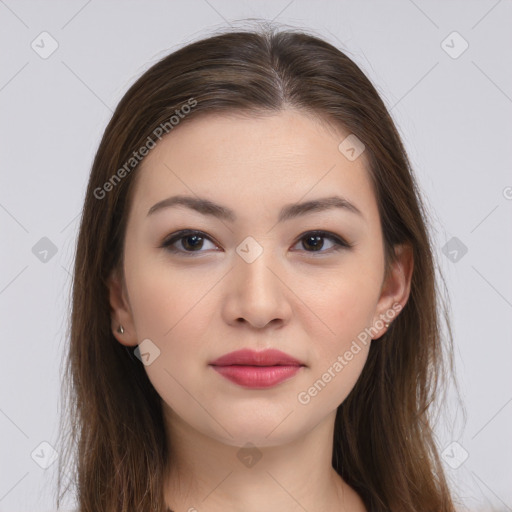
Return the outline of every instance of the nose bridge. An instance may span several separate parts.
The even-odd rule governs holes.
[[[286,287],[279,277],[282,272],[271,243],[258,242],[253,237],[247,237],[237,248],[237,256],[238,260],[235,265],[231,291],[231,305],[236,309],[232,312],[236,318],[243,318],[253,325],[261,327],[277,318],[284,319],[288,316],[288,310],[286,298]],[[269,242],[272,237],[268,237]]]
[[[261,295],[279,293],[279,281],[275,274],[277,271],[277,259],[269,241],[271,237],[268,237],[266,244],[260,237],[260,242],[252,237],[247,237],[237,248],[237,254],[239,259],[236,265],[236,271],[243,283],[243,287],[252,294]]]

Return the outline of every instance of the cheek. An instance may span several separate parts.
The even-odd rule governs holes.
[[[156,347],[150,346],[159,354],[144,368],[154,388],[166,404],[185,415],[189,421],[204,422],[205,418],[201,416],[201,408],[191,407],[191,392],[198,403],[208,403],[207,397],[201,386],[204,369],[201,364],[191,364],[199,361],[204,355],[204,348],[207,344],[206,336],[209,332],[205,327],[208,321],[207,309],[209,296],[204,294],[213,286],[206,278],[206,283],[200,278],[193,277],[188,273],[171,270],[158,263],[135,265],[136,271],[131,274],[131,305],[138,341],[149,339]],[[198,383],[197,388],[190,383]],[[188,409],[191,416],[187,416]]]
[[[135,328],[139,342],[148,338],[156,347],[155,351],[160,355],[149,365],[145,366],[146,371],[155,388],[164,397],[177,396],[180,388],[178,383],[192,382],[198,378],[198,372],[202,369],[202,364],[184,364],[184,361],[200,361],[206,357],[205,349],[210,343],[211,332],[208,328],[212,313],[219,310],[214,307],[215,295],[214,285],[217,279],[212,278],[212,273],[199,268],[186,271],[172,266],[164,257],[152,258],[139,254],[132,254],[132,261],[126,260],[126,272],[128,289]]]
[[[368,329],[371,325],[378,297],[380,280],[366,269],[352,270],[348,272],[341,272],[336,279],[323,284],[319,293],[311,294],[304,300],[316,314],[309,327],[311,339],[316,340],[312,346],[312,359],[315,363],[310,370],[309,388],[303,389],[306,401],[309,397],[316,407],[335,409],[348,396],[360,375],[367,360],[371,339]],[[322,330],[323,335],[314,334],[314,322],[317,327],[325,324],[326,328]],[[319,325],[317,317],[322,320]]]
[[[188,321],[193,317],[201,319],[203,315],[198,313],[208,301],[208,291],[213,285],[211,274],[199,267],[186,271],[175,266],[165,259],[165,255],[160,255],[156,258],[141,254],[133,257],[132,261],[127,261],[126,271],[131,305],[136,331],[139,339],[150,338],[164,343],[186,327]]]
[[[374,297],[368,290],[364,293],[360,283],[350,281],[341,286],[339,283],[331,288],[327,287],[317,302],[315,311],[329,329],[327,335],[314,335],[312,324],[310,338],[315,341],[311,344],[311,358],[312,364],[308,372],[308,376],[296,399],[310,413],[336,409],[346,398],[356,383],[366,363],[372,338],[365,330],[370,324],[373,312]]]
[[[343,271],[334,279],[322,282],[322,285],[317,293],[311,293],[304,300],[327,327],[321,331],[328,334],[322,338],[326,340],[325,346],[328,350],[333,346],[340,349],[353,338],[371,324],[378,300],[380,286],[377,278],[364,271],[352,272]]]

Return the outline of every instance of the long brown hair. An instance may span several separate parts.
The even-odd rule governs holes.
[[[442,301],[429,232],[428,216],[399,134],[380,96],[363,72],[346,54],[320,38],[302,31],[268,28],[220,33],[188,45],[158,61],[131,86],[117,107],[105,131],[94,160],[87,189],[76,248],[69,343],[64,378],[67,428],[61,427],[66,437],[59,463],[59,492],[66,477],[75,488],[80,512],[164,511],[163,484],[169,456],[160,398],[150,382],[140,361],[113,337],[107,281],[113,269],[122,267],[124,233],[138,165],[133,159],[134,152],[146,144],[166,125],[171,134],[170,118],[180,112],[180,123],[187,123],[204,113],[276,113],[288,107],[308,113],[356,135],[364,144],[381,221],[387,266],[393,261],[395,244],[409,243],[413,249],[414,265],[409,300],[382,339],[371,344],[368,360],[354,388],[337,410],[332,465],[345,481],[359,493],[369,511],[418,512],[451,512],[455,510],[432,431],[432,404],[442,390],[448,374],[453,377],[452,336],[446,302]],[[442,335],[440,318],[441,305],[448,330]]]

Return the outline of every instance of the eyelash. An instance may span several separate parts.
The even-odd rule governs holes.
[[[175,254],[182,254],[188,257],[196,253],[206,252],[204,251],[187,251],[178,249],[171,246],[176,242],[189,236],[198,235],[202,238],[208,240],[217,245],[211,238],[201,231],[186,229],[174,233],[165,239],[159,247],[164,249],[169,252]],[[294,245],[309,236],[317,236],[331,240],[335,244],[334,247],[326,251],[304,251],[309,253],[328,254],[336,252],[345,249],[350,249],[354,245],[347,242],[342,238],[328,231],[316,230],[306,232],[299,237]]]

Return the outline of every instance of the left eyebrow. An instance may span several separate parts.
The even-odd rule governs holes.
[[[279,223],[314,212],[323,211],[337,208],[358,215],[364,219],[364,216],[359,208],[345,198],[338,196],[332,196],[299,203],[294,203],[286,205],[281,209],[278,218]],[[194,210],[204,215],[209,215],[221,219],[232,222],[236,221],[236,215],[234,211],[227,207],[215,203],[208,199],[204,198],[180,195],[176,195],[165,199],[152,206],[149,210],[147,216],[149,216],[160,210],[174,206],[184,206]]]

